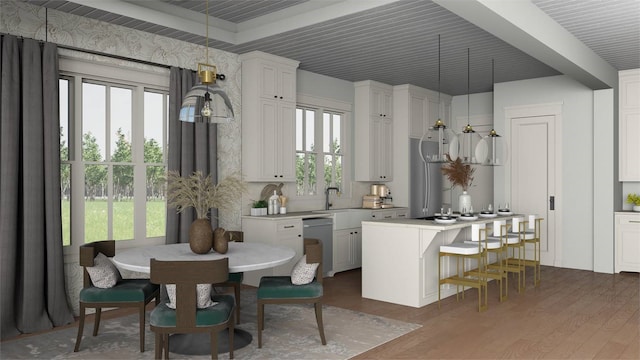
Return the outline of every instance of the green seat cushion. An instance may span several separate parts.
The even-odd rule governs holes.
[[[147,279],[127,279],[121,280],[113,287],[109,288],[103,288],[93,287],[83,288],[80,292],[79,299],[83,302],[135,302],[144,301],[153,295],[154,292],[158,290],[159,285],[153,284]]]
[[[316,281],[302,285],[294,285],[289,276],[273,276],[269,277],[262,277],[257,292],[257,298],[262,299],[300,298],[316,298],[323,295],[323,288],[321,284]]]
[[[213,306],[201,309],[197,309],[196,314],[196,326],[207,326],[219,324],[224,322],[231,316],[235,303],[233,296],[227,295],[214,295],[211,300],[218,303]],[[157,327],[172,327],[176,326],[176,310],[169,308],[164,301],[152,310],[150,317],[150,324]]]
[[[240,273],[229,273],[228,282],[242,283],[243,279],[243,272],[238,272]]]

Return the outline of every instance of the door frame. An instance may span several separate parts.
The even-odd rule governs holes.
[[[549,116],[554,117],[554,121],[553,128],[555,140],[554,175],[553,183],[548,185],[553,186],[552,194],[548,194],[555,196],[555,203],[554,210],[547,212],[551,215],[543,221],[547,223],[548,232],[552,232],[554,243],[549,245],[553,247],[554,253],[553,266],[561,267],[562,263],[562,222],[557,220],[562,219],[563,208],[562,203],[562,111],[563,102],[556,102],[554,103],[532,104],[507,107],[504,108],[505,120],[505,133],[508,134],[508,142],[512,143],[512,123],[514,118]],[[512,192],[511,165],[514,160],[511,155],[505,165],[504,174],[504,195],[509,197]]]

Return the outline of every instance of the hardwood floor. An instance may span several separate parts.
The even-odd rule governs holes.
[[[477,310],[477,290],[466,290],[465,299],[456,302],[455,296],[444,299],[439,310],[437,302],[421,308],[414,308],[361,298],[361,271],[357,270],[337,274],[332,278],[325,279],[325,304],[414,323],[421,324],[421,328],[360,355],[354,359],[417,359],[438,358],[461,359],[537,358],[552,359],[568,358],[575,359],[640,359],[640,277],[638,273],[602,274],[586,271],[549,267],[542,267],[542,284],[537,288],[532,287],[532,278],[528,276],[526,292],[518,294],[510,278],[509,299],[500,304],[495,283],[489,284],[489,309],[481,314]],[[332,335],[326,334],[329,342]]]
[[[640,359],[640,273],[602,274],[586,271],[549,267],[542,267],[542,284],[533,289],[531,276],[527,278],[527,290],[521,294],[516,293],[515,282],[510,279],[509,298],[501,304],[498,300],[497,289],[493,281],[489,286],[489,309],[481,314],[477,310],[477,290],[467,290],[464,300],[456,301],[455,296],[444,299],[439,310],[437,302],[419,309],[361,298],[361,271],[357,270],[340,273],[324,280],[325,304],[404,321],[420,324],[421,328],[355,357],[355,359],[498,359],[502,358],[513,359]],[[102,318],[106,319],[133,313],[130,309],[105,312]],[[91,315],[86,321],[91,329],[93,320]],[[51,331],[69,327],[77,327],[75,323]],[[331,334],[327,333],[327,341],[331,342]]]

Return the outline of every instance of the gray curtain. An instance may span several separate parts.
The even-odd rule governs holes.
[[[62,238],[60,180],[60,150],[58,87],[58,57],[56,45],[28,39],[20,40],[13,36],[3,35],[1,39],[0,142],[0,215],[1,338],[5,339],[24,333],[31,333],[70,323],[74,320],[66,297]]]
[[[217,124],[191,123],[179,121],[179,114],[183,98],[196,82],[196,75],[194,71],[172,67],[170,72],[168,141],[169,145],[168,170],[178,170],[182,176],[188,176],[197,171],[201,171],[205,174],[211,174],[213,181],[217,183]],[[189,238],[188,232],[191,224],[195,219],[195,211],[189,210],[177,215],[175,208],[167,207],[166,243],[175,243],[188,242]],[[217,209],[211,209],[211,218],[212,228],[217,227]]]

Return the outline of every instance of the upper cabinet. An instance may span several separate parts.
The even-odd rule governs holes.
[[[640,143],[637,138],[640,138],[640,69],[634,69],[619,72],[619,181],[640,181]]]
[[[451,96],[444,94],[439,94],[434,91],[408,84],[406,85],[399,85],[394,87],[394,103],[400,105],[394,109],[396,116],[408,119],[408,137],[413,138],[420,139],[435,122],[440,118],[447,126],[451,126],[450,122],[451,104]]]
[[[242,63],[242,165],[244,178],[248,181],[274,181],[291,182],[295,181],[295,121],[296,99],[296,72],[299,62],[265,53],[254,51],[239,56]]]
[[[363,81],[354,83],[355,89],[355,181],[369,181],[384,182],[393,180],[393,168],[392,164],[393,154],[393,88],[389,85],[373,81]]]

